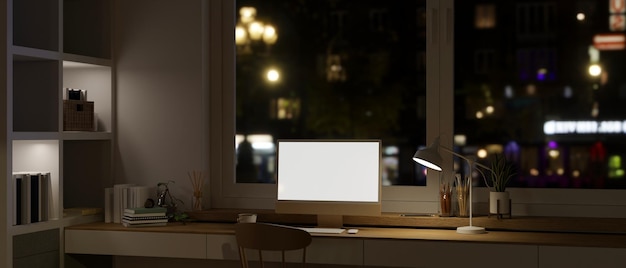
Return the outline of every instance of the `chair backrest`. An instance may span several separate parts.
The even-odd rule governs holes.
[[[248,262],[245,249],[250,249],[257,250],[259,254],[259,259],[262,268],[264,265],[262,251],[281,251],[283,267],[286,265],[285,256],[285,251],[298,250],[302,250],[302,263],[304,267],[306,256],[306,248],[312,241],[311,236],[308,232],[287,226],[263,223],[237,223],[235,228],[241,263],[243,268],[248,268]]]

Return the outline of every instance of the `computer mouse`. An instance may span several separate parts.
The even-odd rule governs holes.
[[[349,234],[354,234],[358,233],[359,230],[357,229],[348,229],[347,232]]]

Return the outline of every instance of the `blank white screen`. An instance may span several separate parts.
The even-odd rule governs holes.
[[[277,165],[278,171],[278,191],[277,200],[318,201],[367,202],[379,202],[380,172],[380,141],[278,141],[278,161]]]

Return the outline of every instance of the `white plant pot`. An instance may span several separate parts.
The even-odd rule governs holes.
[[[506,192],[490,192],[489,198],[490,208],[490,213],[493,214],[510,214],[510,199],[509,192],[504,191]],[[498,207],[498,203],[499,205],[499,210]]]

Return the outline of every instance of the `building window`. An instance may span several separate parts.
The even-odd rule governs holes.
[[[343,30],[344,32],[345,27],[347,27],[347,20],[348,16],[347,11],[341,10],[334,10],[336,11],[331,11],[328,15],[328,31],[331,37],[337,35],[343,35]]]
[[[336,54],[326,56],[326,78],[328,82],[335,82],[346,81],[347,77],[346,69],[342,63],[341,56]]]
[[[478,4],[475,9],[475,29],[493,29],[496,25],[496,10],[495,5],[491,4]]]
[[[531,3],[521,3],[517,4],[516,17],[517,34],[521,38],[549,37],[554,35],[556,26],[556,9],[554,3],[549,2],[545,3],[537,2]]]
[[[535,81],[539,82],[548,81],[553,81],[557,79],[556,61],[557,62],[555,49],[549,48],[541,48],[537,49],[518,49],[517,56],[518,76],[521,81]]]
[[[290,120],[299,118],[300,112],[300,98],[277,98],[272,101],[271,109],[270,113],[274,119],[283,120]]]
[[[475,52],[474,61],[474,65],[475,73],[478,74],[485,74],[493,70],[495,66],[495,51],[491,50],[479,50]]]
[[[369,18],[370,22],[370,29],[375,32],[381,32],[386,30],[387,28],[387,17],[388,13],[386,9],[374,9],[370,10]]]

